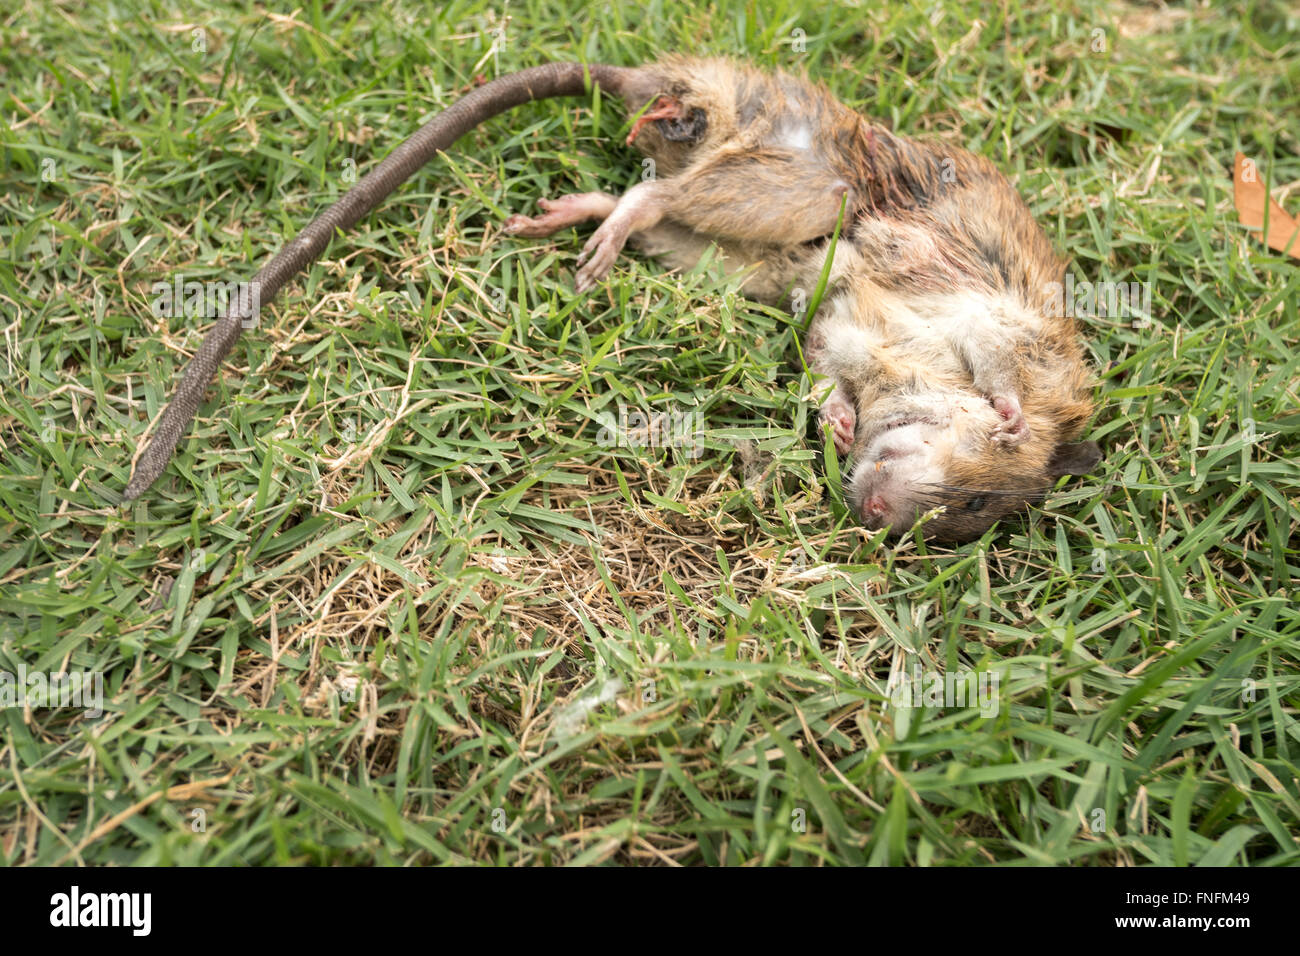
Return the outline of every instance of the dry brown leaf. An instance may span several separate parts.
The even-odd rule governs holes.
[[[1264,210],[1267,203],[1269,224],[1268,232],[1264,239],[1268,246],[1280,252],[1289,253],[1293,258],[1300,259],[1300,223],[1288,214],[1268,195],[1254,162],[1239,152],[1235,156],[1234,179],[1234,202],[1241,223],[1249,228],[1262,230],[1264,223]]]

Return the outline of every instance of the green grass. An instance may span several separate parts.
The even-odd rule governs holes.
[[[312,3],[270,22],[253,3],[28,3],[0,23],[0,670],[103,672],[104,717],[69,708],[0,711],[0,860],[6,864],[724,863],[729,864],[1292,864],[1300,863],[1300,619],[1295,611],[1300,271],[1237,224],[1230,185],[1234,151],[1253,157],[1287,210],[1300,208],[1300,20],[1284,0],[1188,7],[954,2],[809,9],[806,4],[678,3],[510,3],[505,49],[490,55],[499,3]],[[591,295],[571,293],[578,231],[543,242],[502,237],[501,218],[558,191],[628,188],[642,173],[614,104],[575,100],[530,105],[465,137],[292,285],[237,347],[170,470],[139,503],[117,506],[133,454],[207,323],[151,315],[151,284],[172,279],[243,279],[348,185],[349,159],[363,172],[474,79],[560,57],[634,64],[671,50],[730,54],[809,72],[853,105],[910,134],[939,136],[991,157],[1012,177],[1081,280],[1150,283],[1153,321],[1098,317],[1084,323],[1104,402],[1089,432],[1107,451],[1097,475],[1064,483],[1043,509],[957,549],[885,544],[850,521],[809,419],[795,338],[801,319],[745,301],[712,264],[678,276],[632,255]],[[998,672],[998,707],[886,708],[891,669]],[[602,446],[599,432],[621,406],[703,414],[703,450]]]

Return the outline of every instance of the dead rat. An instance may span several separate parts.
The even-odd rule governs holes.
[[[1038,499],[1058,476],[1088,472],[1101,458],[1095,442],[1072,443],[1092,415],[1091,379],[1072,320],[1055,297],[1066,268],[1014,189],[989,161],[956,148],[899,137],[841,104],[823,88],[787,74],[769,74],[725,60],[671,56],[638,69],[553,63],[502,77],[472,91],[413,135],[271,260],[253,279],[263,303],[323,251],[333,233],[354,224],[439,151],[489,117],[525,101],[585,92],[589,81],[621,97],[635,120],[628,139],[654,160],[655,176],[618,197],[590,192],[541,201],[542,215],[510,217],[505,232],[540,237],[586,220],[602,220],[580,255],[576,286],[581,292],[603,279],[628,241],[674,268],[690,268],[711,245],[717,245],[729,269],[746,270],[745,294],[777,304],[793,289],[811,290],[818,283],[842,206],[845,220],[830,269],[830,290],[808,332],[806,354],[810,369],[821,376],[816,395],[838,451],[855,462],[845,478],[847,499],[867,526],[900,533],[929,511],[925,534],[947,540],[975,538],[1000,518]],[[161,473],[217,369],[250,317],[246,303],[218,321],[192,360],[123,496],[134,499]]]

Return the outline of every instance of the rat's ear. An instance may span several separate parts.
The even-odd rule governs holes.
[[[1057,446],[1047,466],[1047,471],[1052,478],[1058,478],[1067,475],[1086,475],[1101,461],[1103,456],[1099,446],[1094,440],[1074,443],[1062,444]]]

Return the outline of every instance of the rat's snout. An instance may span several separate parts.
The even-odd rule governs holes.
[[[846,487],[848,502],[863,525],[873,531],[890,526],[894,535],[902,533],[915,521],[921,501],[915,489],[942,479],[945,461],[951,452],[952,434],[946,423],[934,418],[893,415],[867,434],[854,450],[856,462]]]
[[[869,493],[864,496],[858,512],[863,523],[869,530],[878,530],[888,523],[889,508],[883,495],[877,492],[873,494]]]
[[[919,453],[902,453],[890,451],[875,459],[867,458],[856,466],[847,486],[849,504],[864,526],[873,531],[888,527],[899,533],[914,520],[913,515],[915,509],[909,487],[921,474],[928,470],[924,455]]]

